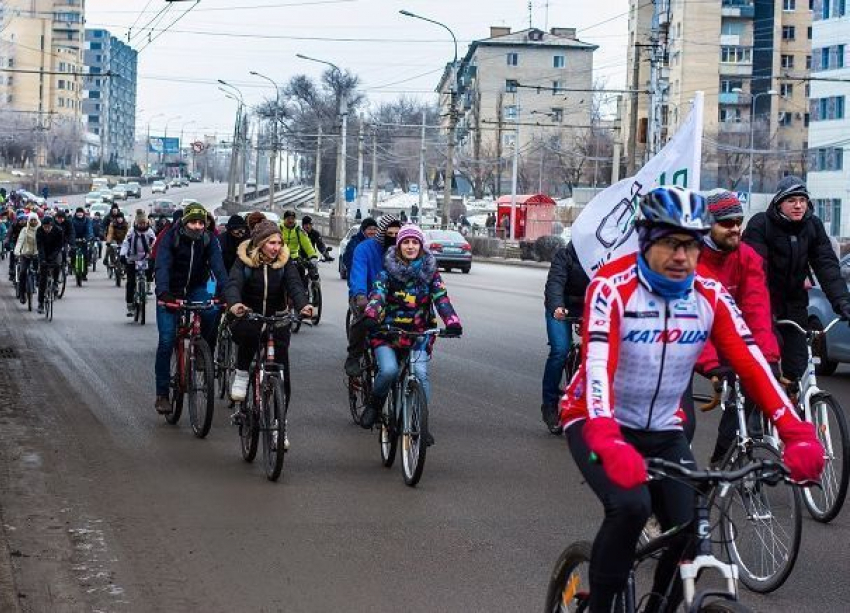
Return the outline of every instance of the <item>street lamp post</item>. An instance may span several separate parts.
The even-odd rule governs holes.
[[[757,93],[751,96],[750,133],[749,162],[748,177],[748,198],[747,207],[749,212],[752,205],[753,175],[754,141],[754,130],[755,110],[756,100],[762,96],[773,96],[779,93],[772,89],[767,91]]]
[[[247,130],[246,115],[244,111],[245,106],[244,97],[240,89],[233,85],[221,79],[217,79],[218,83],[225,87],[230,88],[231,93],[235,93],[239,105],[237,111],[237,119],[231,156],[231,173],[233,177],[234,186],[233,191],[236,199],[236,173],[240,173],[238,202],[244,203],[245,180],[247,156],[247,144],[245,141]],[[233,152],[234,146],[238,152],[236,162],[234,165]],[[241,173],[239,164],[240,160],[238,155],[241,155]],[[218,88],[222,91],[229,95],[223,88]]]
[[[165,153],[167,145],[167,137],[168,123],[173,120],[182,118],[181,114],[170,118],[166,120],[163,137],[162,150],[160,163],[164,170],[165,163]]]
[[[186,126],[197,123],[195,120],[191,120],[191,121],[184,123],[181,127],[179,142],[178,146],[178,150],[182,153],[183,145],[184,130]],[[182,159],[182,154],[181,157]]]
[[[345,221],[347,216],[345,195],[347,150],[347,127],[348,105],[347,94],[340,89],[339,113],[341,124],[341,134],[340,145],[338,149],[338,159],[335,191],[336,191],[335,215],[337,228],[332,228],[333,234],[341,237],[346,225]],[[296,57],[330,66],[341,77],[342,73],[339,67],[330,62],[298,53]],[[320,198],[316,197],[319,202]]]
[[[239,139],[239,133],[241,122],[242,104],[240,100],[222,88],[218,88],[224,93],[225,97],[234,100],[237,104],[236,118],[233,132],[233,136],[230,145],[230,165],[228,175],[228,183],[227,200],[232,201],[235,199],[236,169],[238,165],[239,149],[238,145]]]
[[[273,138],[272,151],[269,169],[269,210],[272,210],[274,206],[275,184],[275,172],[279,142],[278,124],[279,120],[280,98],[280,88],[274,80],[267,76],[255,71],[250,71],[251,75],[267,80],[274,86],[276,94],[274,117],[274,124],[272,138]]]
[[[460,94],[457,76],[457,62],[458,52],[457,39],[453,31],[444,23],[404,10],[398,12],[404,16],[421,20],[434,24],[443,28],[451,35],[454,46],[454,54],[452,64],[452,70],[449,94],[449,110],[447,144],[447,156],[445,170],[442,219],[441,227],[448,228],[454,171],[453,161],[456,142],[456,131],[458,119],[457,100]]]

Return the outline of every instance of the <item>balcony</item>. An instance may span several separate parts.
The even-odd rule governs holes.
[[[720,93],[719,96],[718,101],[720,105],[742,105],[747,104],[748,100],[748,96],[741,94],[737,92],[728,92],[726,93]]]
[[[752,64],[740,62],[738,63],[727,63],[721,62],[719,65],[719,74],[722,76],[750,76],[752,73]]]
[[[731,17],[754,18],[754,5],[752,0],[723,0],[721,8],[721,17]]]

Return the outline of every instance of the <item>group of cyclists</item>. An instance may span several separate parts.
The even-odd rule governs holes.
[[[612,612],[617,595],[625,589],[640,535],[651,514],[665,531],[692,521],[694,490],[685,482],[669,479],[647,483],[646,458],[661,458],[695,469],[691,443],[696,423],[690,382],[695,371],[715,380],[738,376],[751,413],[758,409],[769,419],[783,443],[783,458],[792,479],[803,484],[818,480],[824,467],[825,453],[812,424],[801,420],[788,396],[809,363],[805,339],[775,330],[774,319],[790,319],[807,328],[807,282],[812,270],[839,317],[850,320],[850,294],[840,273],[838,259],[801,178],[790,176],[781,180],[766,212],[755,214],[744,229],[744,210],[736,194],[722,189],[702,194],[678,188],[656,188],[641,198],[637,227],[639,251],[607,263],[589,279],[571,243],[554,258],[546,284],[545,305],[550,352],[544,370],[542,416],[552,432],[564,432],[575,464],[604,507],[604,519],[593,544],[589,575],[589,612]],[[646,611],[674,610],[682,598],[681,592],[663,595],[691,543],[684,533],[660,558]],[[559,388],[572,338],[571,324],[581,319],[581,362],[563,394]],[[730,446],[738,424],[733,411],[724,412],[710,464],[715,465]]]

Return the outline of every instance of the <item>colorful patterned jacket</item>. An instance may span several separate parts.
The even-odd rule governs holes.
[[[446,326],[461,324],[452,306],[444,283],[437,269],[436,258],[426,250],[421,257],[409,263],[399,260],[394,249],[389,249],[384,258],[385,269],[378,275],[370,294],[365,316],[387,325],[415,332],[423,331],[437,325],[434,307]],[[398,337],[376,331],[370,340],[372,346],[390,345],[396,348],[410,348],[416,339],[408,337]]]

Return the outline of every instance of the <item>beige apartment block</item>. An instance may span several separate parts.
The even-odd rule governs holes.
[[[0,65],[19,72],[0,72],[0,98],[4,108],[23,113],[32,113],[41,123],[68,121],[81,123],[84,66],[82,59],[84,24],[84,0],[3,0],[1,18],[6,26],[0,36]]]
[[[705,91],[703,188],[721,186],[742,191],[749,191],[750,139],[754,141],[753,170],[754,191],[771,191],[780,176],[790,173],[805,174],[808,124],[806,79],[811,65],[811,14],[808,0],[777,0],[757,3],[752,0],[720,0],[716,2],[689,2],[682,0],[660,0],[650,11],[636,0],[630,3],[630,41],[648,46],[640,48],[641,65],[635,73],[634,48],[628,53],[629,71],[629,89],[653,90],[659,99],[662,142],[670,137],[687,115],[695,91]],[[650,122],[650,95],[640,93],[637,118],[630,114],[627,99],[623,116],[627,159],[630,151],[628,135],[635,129],[638,160],[646,161],[646,122]],[[655,53],[658,78],[654,83],[650,80],[649,58]],[[653,31],[653,18],[658,23]]]
[[[547,32],[534,27],[514,32],[508,27],[490,27],[490,37],[473,42],[459,63],[458,76],[461,92],[457,97],[459,156],[473,156],[494,163],[511,157],[519,123],[519,151],[522,156],[534,152],[538,157],[543,146],[569,147],[569,134],[576,135],[590,128],[593,106],[593,54],[598,46],[577,40],[575,28],[552,28]],[[455,85],[450,64],[446,69],[438,86],[443,127],[447,127],[452,91]],[[552,145],[560,136],[562,145]]]

